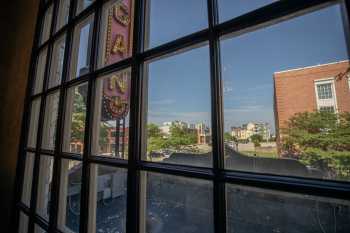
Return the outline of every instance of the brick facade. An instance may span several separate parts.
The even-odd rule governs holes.
[[[275,91],[274,96],[274,101],[277,141],[278,142],[280,138],[279,130],[285,126],[285,123],[290,117],[299,112],[314,111],[318,109],[317,104],[317,98],[315,88],[315,81],[327,79],[334,79],[334,85],[337,109],[338,112],[350,112],[350,89],[348,75],[350,65],[349,61],[342,61],[340,62],[332,63],[279,72],[274,73],[274,87]]]

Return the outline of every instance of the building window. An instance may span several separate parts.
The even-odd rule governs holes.
[[[322,112],[326,112],[333,113],[335,112],[335,110],[333,106],[323,106],[318,109]]]
[[[16,196],[16,228],[12,232],[113,233],[183,233],[318,232],[350,232],[349,216],[350,170],[349,120],[350,100],[343,90],[349,80],[339,78],[349,69],[349,55],[347,51],[347,24],[342,22],[349,17],[347,1],[324,0],[320,1],[242,1],[220,0],[173,1],[155,0],[43,0],[40,9],[31,65],[29,89],[25,109],[22,143],[20,147],[17,183],[20,191]]]
[[[331,99],[333,97],[332,90],[332,85],[331,83],[327,83],[325,84],[319,84],[315,85],[317,86],[317,93],[318,97],[320,100],[325,99]]]

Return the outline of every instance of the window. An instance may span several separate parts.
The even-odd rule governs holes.
[[[337,96],[336,90],[340,91],[341,90],[338,86],[337,90],[335,87],[335,83],[337,86],[339,82],[334,82],[334,79],[330,79],[328,80],[316,80],[315,83],[315,89],[317,97],[317,107],[319,111],[336,113],[337,111],[337,101],[336,94]],[[343,101],[344,98],[341,95],[339,101]]]
[[[348,36],[349,0],[302,1],[250,0],[177,0],[54,0],[42,2],[39,12],[37,35],[31,65],[19,156],[15,213],[16,232],[105,233],[214,233],[327,232],[350,233],[349,217],[350,213],[350,131],[349,124],[350,100],[347,75],[349,70]]]
[[[317,89],[318,97],[320,100],[325,99],[331,99],[333,95],[332,92],[332,84],[330,83],[326,83],[328,84],[317,84]]]
[[[332,106],[322,106],[321,108],[320,106],[320,111],[334,113],[335,111],[334,107]]]

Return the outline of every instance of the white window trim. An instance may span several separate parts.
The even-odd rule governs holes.
[[[337,102],[336,91],[335,86],[334,77],[330,78],[320,79],[314,80],[315,96],[316,96],[317,110],[320,110],[321,107],[323,107],[327,106],[322,103],[323,101],[319,99],[317,85],[324,84],[332,84],[332,99],[334,103],[334,105],[328,105],[334,107],[335,113],[339,112],[338,111]],[[349,84],[350,86],[350,83]]]

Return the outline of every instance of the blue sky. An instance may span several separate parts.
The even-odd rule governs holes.
[[[225,129],[251,121],[269,122],[274,130],[273,97],[273,72],[332,62],[348,59],[342,23],[339,6],[333,6],[262,29],[222,41],[221,46],[222,73],[224,86]],[[210,125],[210,92],[209,69],[209,56],[208,45],[175,56],[155,61],[149,65],[149,110],[148,121],[160,124],[165,121],[176,120],[182,120],[191,123],[203,121]],[[206,27],[206,17],[204,1],[197,0],[187,1],[153,0],[151,6],[152,18],[151,16],[150,46],[157,45]],[[220,7],[223,20],[240,14],[273,1],[262,0],[250,1],[238,1],[220,0],[224,5]],[[241,7],[236,7],[235,3],[240,3]],[[198,10],[203,4],[204,10]]]

